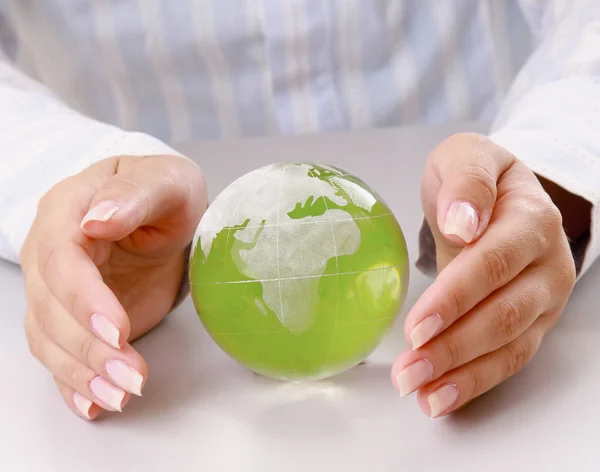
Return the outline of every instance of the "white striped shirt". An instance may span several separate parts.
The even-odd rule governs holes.
[[[600,191],[600,83],[600,2],[596,0],[64,0],[3,0],[0,9],[0,257],[17,262],[18,253],[35,215],[37,201],[54,183],[105,157],[122,154],[176,153],[177,142],[249,136],[310,133],[362,128],[475,120],[491,124],[493,138],[537,172],[594,203],[593,228],[583,272],[600,252],[597,221]]]

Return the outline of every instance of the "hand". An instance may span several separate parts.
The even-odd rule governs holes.
[[[37,214],[21,252],[21,265],[24,273],[27,297],[26,332],[31,352],[51,373],[66,402],[74,412],[87,419],[95,419],[102,410],[121,411],[132,393],[139,395],[147,377],[147,368],[143,359],[128,343],[151,330],[171,310],[183,277],[185,252],[207,203],[202,173],[193,162],[178,156],[126,157],[106,159],[57,184],[40,201]]]
[[[419,406],[428,416],[437,417],[454,411],[522,369],[538,349],[545,335],[558,320],[575,283],[575,267],[563,226],[560,212],[531,170],[509,153],[481,135],[456,135],[445,141],[432,152],[422,179],[422,201],[426,219],[435,237],[439,275],[410,311],[405,322],[405,336],[412,347],[398,357],[392,369],[392,381],[403,396],[417,390]]]

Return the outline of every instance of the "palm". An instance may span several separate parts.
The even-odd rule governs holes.
[[[160,257],[146,255],[142,252],[133,253],[121,246],[121,244],[98,241],[97,244],[103,246],[99,252],[105,253],[103,259],[96,262],[100,272],[105,282],[117,297],[127,313],[130,320],[131,332],[129,342],[145,334],[157,325],[166,315],[172,307],[180,286],[184,268],[184,252],[179,250],[173,253],[161,255]]]
[[[144,158],[134,157],[121,157],[99,163],[102,172],[93,175],[99,179],[97,184],[108,188],[116,182],[137,182],[145,172],[148,177],[145,183],[123,185],[125,189],[138,188],[146,190],[134,200],[136,204],[123,207],[108,224],[86,229],[90,238],[85,242],[91,245],[88,250],[105,283],[116,296],[126,312],[130,323],[130,341],[142,336],[158,324],[171,310],[181,284],[185,262],[185,248],[192,236],[206,206],[206,192],[202,172],[194,163],[176,156],[149,156]],[[132,227],[132,220],[138,226]]]

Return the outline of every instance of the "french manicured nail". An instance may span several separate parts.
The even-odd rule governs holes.
[[[77,392],[73,392],[73,402],[75,406],[81,415],[88,419],[92,419],[89,414],[89,411],[92,405],[92,402]]]
[[[439,314],[435,314],[429,316],[424,319],[414,328],[410,334],[412,345],[412,349],[414,350],[424,345],[438,333],[442,327],[443,321]]]
[[[122,405],[125,394],[123,390],[115,386],[110,382],[100,376],[96,376],[90,383],[90,388],[95,397],[113,409],[120,412],[122,411]]]
[[[397,384],[401,396],[405,396],[413,392],[432,377],[433,373],[433,366],[431,362],[427,360],[419,360],[409,365],[397,375]]]
[[[106,222],[118,211],[119,207],[118,203],[111,201],[104,201],[99,203],[95,206],[89,210],[82,220],[81,225],[82,229],[87,222],[91,221]]]
[[[106,370],[111,379],[118,385],[125,390],[133,394],[140,396],[142,395],[141,390],[143,379],[142,375],[136,370],[128,364],[119,360],[110,360],[106,362]]]
[[[449,409],[457,400],[459,393],[457,387],[453,384],[446,384],[436,390],[428,396],[428,401],[430,408],[430,417],[435,417]]]
[[[457,236],[467,243],[470,243],[475,237],[479,223],[479,217],[474,207],[469,203],[460,201],[456,201],[452,203],[447,212],[443,230],[444,234]]]
[[[120,335],[119,331],[113,323],[104,315],[98,313],[94,313],[91,318],[91,327],[102,339],[115,348],[120,349],[119,340]]]

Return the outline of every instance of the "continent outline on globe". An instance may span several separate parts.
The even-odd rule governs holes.
[[[210,335],[225,352],[251,370],[270,377],[285,379],[315,379],[335,375],[361,362],[389,332],[404,302],[408,278],[408,259],[404,237],[395,217],[383,199],[360,179],[340,169],[325,164],[292,162],[272,164],[253,170],[233,182],[218,195],[202,219],[195,234],[190,257],[190,279],[194,304],[200,318]]]

